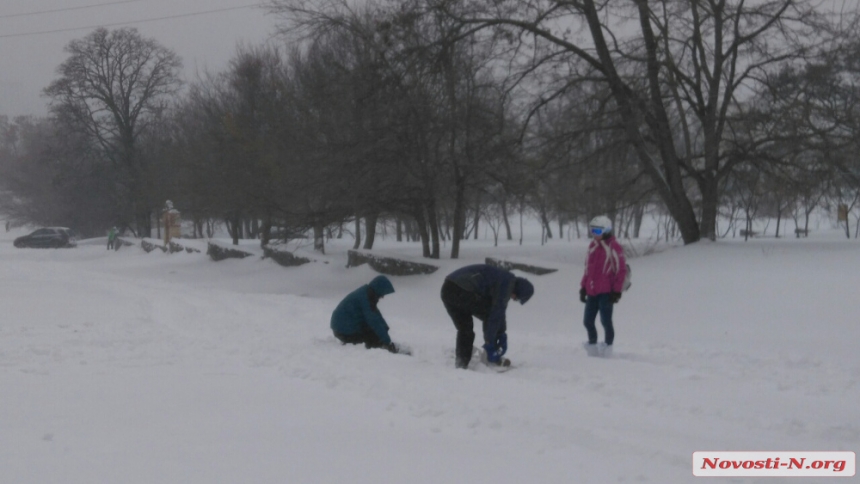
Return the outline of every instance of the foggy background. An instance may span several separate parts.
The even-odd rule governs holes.
[[[63,48],[72,40],[83,37],[100,25],[109,28],[136,27],[143,36],[156,39],[164,46],[175,51],[183,60],[183,80],[193,80],[196,72],[207,68],[211,71],[221,71],[235,51],[237,43],[258,44],[269,39],[274,30],[275,17],[265,15],[265,10],[253,5],[262,3],[252,0],[4,0],[0,5],[0,114],[12,117],[20,115],[47,115],[46,100],[40,93],[56,76],[55,69],[68,57]]]

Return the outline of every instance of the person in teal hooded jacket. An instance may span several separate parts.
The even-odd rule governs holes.
[[[330,326],[336,338],[344,344],[356,344],[363,343],[368,348],[384,348],[396,354],[398,349],[389,336],[389,327],[377,306],[380,299],[387,295],[395,292],[392,284],[388,278],[380,275],[374,278],[370,283],[363,286],[350,293],[341,301],[332,314]]]

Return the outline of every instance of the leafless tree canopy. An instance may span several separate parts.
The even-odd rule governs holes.
[[[84,38],[70,42],[66,49],[70,57],[56,69],[59,77],[45,89],[45,93],[51,100],[50,109],[58,122],[86,134],[98,148],[105,161],[111,163],[118,172],[117,180],[127,193],[123,201],[139,222],[141,231],[149,236],[148,219],[156,201],[148,200],[142,185],[147,175],[147,161],[139,152],[140,137],[154,126],[180,85],[178,73],[181,63],[175,53],[151,39],[144,38],[133,28],[110,31],[101,27]]]
[[[687,243],[750,231],[756,217],[775,217],[778,236],[786,218],[801,227],[814,207],[860,206],[860,169],[854,155],[858,146],[858,43],[856,11],[824,11],[813,0],[577,0],[561,2],[550,0],[268,0],[266,7],[281,20],[281,43],[239,47],[225,71],[206,73],[182,91],[176,75],[180,61],[170,50],[130,29],[99,30],[71,43],[56,80],[44,92],[52,99],[50,118],[3,120],[0,153],[3,209],[19,222],[60,223],[68,219],[92,232],[117,223],[146,235],[164,199],[174,200],[194,223],[194,236],[211,235],[216,224],[224,224],[234,238],[259,237],[262,244],[311,232],[316,250],[325,250],[325,239],[352,233],[357,247],[373,248],[375,234],[395,226],[398,239],[420,240],[424,257],[440,257],[443,242],[450,239],[451,257],[459,257],[461,240],[479,235],[482,225],[512,240],[513,215],[531,211],[542,222],[545,238],[571,235],[581,221],[599,213],[610,214],[623,236],[636,236],[646,211],[665,214],[665,237],[677,235]]]

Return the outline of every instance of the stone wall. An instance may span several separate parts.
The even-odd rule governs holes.
[[[485,264],[509,270],[517,270],[528,273],[538,275],[543,275],[552,273],[557,271],[558,269],[540,267],[527,264],[513,262],[509,261],[490,258],[485,258]]]
[[[213,261],[219,261],[231,258],[238,258],[240,259],[254,255],[252,254],[238,249],[230,248],[225,248],[210,242],[208,245],[207,254]]]
[[[356,267],[365,264],[369,264],[371,268],[380,273],[387,275],[400,276],[424,274],[430,274],[438,270],[437,266],[426,264],[413,262],[387,257],[381,257],[353,250],[348,251],[348,262],[347,267]]]
[[[185,246],[179,243],[172,239],[168,244],[170,254],[174,253],[184,251],[188,253],[199,253],[200,250],[190,247]]]
[[[311,262],[311,260],[307,258],[297,256],[288,251],[278,250],[267,245],[264,249],[264,258],[270,258],[280,265],[287,267],[293,267],[302,265]]]

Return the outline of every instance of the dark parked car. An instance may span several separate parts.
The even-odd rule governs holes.
[[[77,244],[77,235],[73,230],[63,227],[48,227],[46,228],[41,228],[25,236],[20,237],[14,240],[14,246],[20,248],[54,248],[75,247]]]

